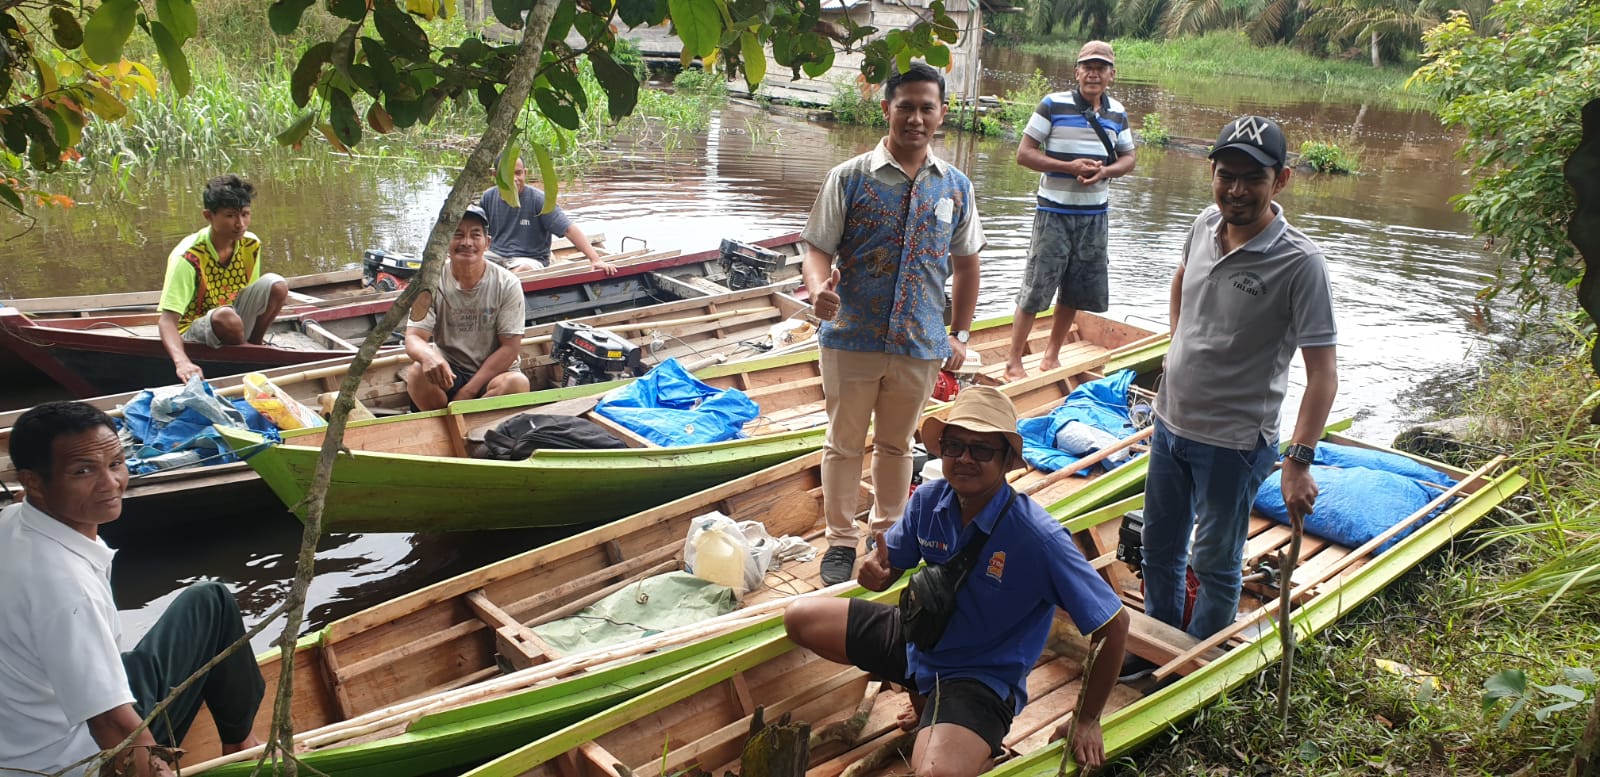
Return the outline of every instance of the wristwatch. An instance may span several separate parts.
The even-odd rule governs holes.
[[[1285,453],[1285,457],[1309,466],[1313,462],[1316,450],[1314,446],[1301,444],[1296,443],[1289,446]]]
[[[967,330],[959,330],[952,333],[952,334],[959,343],[966,344],[969,342],[970,336],[970,332]]]

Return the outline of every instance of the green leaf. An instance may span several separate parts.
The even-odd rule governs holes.
[[[97,64],[110,64],[120,61],[124,46],[134,27],[136,15],[139,8],[137,0],[105,0],[92,14],[83,28],[85,54]]]
[[[524,16],[531,6],[528,0],[491,0],[492,9],[496,18],[499,22],[512,30],[521,30],[524,25]],[[572,0],[563,0],[564,5]]]
[[[181,44],[194,36],[198,29],[197,14],[191,0],[156,0],[157,15],[161,23],[167,27],[170,34]]]
[[[157,49],[158,54],[170,77],[174,88],[180,96],[187,96],[192,88],[192,83],[189,65],[180,43],[161,21],[150,22],[150,33]]]
[[[419,100],[409,100],[397,99],[390,95],[385,102],[385,107],[398,128],[408,128],[416,124],[422,114],[422,106]]]
[[[1566,702],[1561,702],[1537,709],[1534,713],[1536,720],[1543,722],[1553,713],[1562,711],[1576,707],[1581,702],[1575,701],[1568,701]]]
[[[587,94],[577,76],[575,71],[576,63],[566,63],[561,67],[547,70],[544,75],[547,84],[559,94],[563,100],[572,104],[581,112],[587,108]],[[567,70],[570,66],[575,70]]]
[[[618,0],[616,7],[619,19],[627,26],[631,28],[643,25],[656,25],[665,20],[666,3],[659,0]]]
[[[1489,710],[1497,700],[1504,698],[1519,697],[1525,695],[1527,687],[1527,679],[1524,671],[1516,669],[1507,669],[1487,678],[1484,683],[1485,692],[1484,701],[1484,711]]]
[[[633,72],[615,61],[608,51],[597,49],[590,52],[589,57],[596,78],[606,92],[608,103],[608,112],[612,119],[620,119],[631,114],[636,106],[640,84]]]
[[[1597,681],[1596,673],[1593,669],[1582,667],[1570,667],[1563,669],[1563,674],[1568,683],[1576,685],[1594,685]]]
[[[303,108],[308,104],[312,90],[320,78],[323,68],[331,59],[335,44],[331,41],[323,41],[309,48],[302,56],[291,77],[291,95],[297,107]]]
[[[362,124],[355,111],[349,94],[338,90],[329,90],[328,98],[331,110],[330,120],[335,134],[346,146],[355,146],[362,136]]]
[[[1558,685],[1536,685],[1537,688],[1547,693],[1577,702],[1582,702],[1588,697],[1583,691],[1568,685],[1556,684]]]
[[[831,69],[834,59],[834,53],[830,45],[823,41],[820,52],[814,52],[814,56],[821,57],[804,63],[801,67],[807,75],[813,78],[818,78]]]
[[[292,34],[297,28],[305,10],[313,4],[315,0],[275,0],[269,8],[267,13],[270,27],[277,35],[284,36]]]
[[[755,92],[765,77],[766,67],[766,59],[765,50],[760,40],[753,32],[747,30],[740,34],[741,56],[745,78],[749,91]]]
[[[0,201],[2,201],[10,208],[20,214],[24,212],[22,202],[18,193],[11,187],[4,183],[0,183]]]
[[[351,21],[359,22],[365,19],[368,9],[366,0],[328,0],[328,10],[335,16]],[[379,0],[379,2],[387,4],[387,0]]]
[[[610,48],[613,36],[609,17],[590,13],[583,13],[576,16],[574,26],[588,43],[595,44],[600,47]]]
[[[1497,720],[1497,728],[1503,731],[1509,728],[1510,722],[1517,712],[1518,712],[1527,704],[1527,697],[1517,697],[1515,703]]]
[[[374,12],[374,21],[377,30],[383,40],[393,52],[403,57],[417,61],[429,59],[430,51],[429,43],[425,33],[410,15],[389,3],[380,1]]]
[[[577,14],[576,4],[570,0],[562,0],[557,6],[545,38],[547,47],[563,41],[571,30]]]
[[[84,38],[83,31],[76,17],[69,9],[59,6],[51,7],[49,14],[52,27],[52,38],[60,48],[67,50],[76,49],[82,45]]]
[[[283,131],[276,135],[276,140],[280,145],[289,146],[298,146],[310,132],[316,121],[318,114],[314,111],[309,111],[304,114],[293,124]]]
[[[936,68],[942,69],[948,67],[950,63],[951,55],[949,48],[941,44],[933,44],[924,51],[924,58],[927,64]]]
[[[512,208],[520,208],[520,189],[516,186],[514,178],[515,167],[520,155],[520,138],[513,136],[502,153],[495,171],[495,180],[496,186],[503,200]]]
[[[578,112],[570,102],[566,102],[558,93],[551,89],[543,87],[535,88],[534,95],[535,101],[544,116],[557,125],[563,128],[574,131],[578,130],[581,124]]]
[[[458,47],[457,52],[459,61],[468,64],[476,63],[485,57],[489,52],[487,45],[479,38],[475,36],[469,36],[462,41]]]
[[[705,57],[714,51],[722,29],[722,17],[714,0],[668,0],[673,24],[685,50],[698,57]]]
[[[552,158],[548,151],[543,145],[535,143],[533,149],[541,177],[543,190],[545,197],[541,215],[551,213],[556,206],[559,184]]]
[[[494,104],[499,98],[499,93],[494,84],[488,81],[481,81],[475,89],[475,94],[481,106],[487,111],[492,110]]]
[[[354,62],[357,37],[364,25],[360,22],[349,24],[334,42],[334,46],[330,59],[336,71],[345,78],[350,78],[350,66]]]

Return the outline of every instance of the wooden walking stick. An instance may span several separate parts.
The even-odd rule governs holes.
[[[1304,516],[1291,516],[1291,540],[1288,554],[1280,563],[1280,589],[1279,628],[1283,651],[1279,682],[1278,714],[1285,727],[1288,722],[1289,694],[1296,644],[1296,640],[1291,615],[1291,599],[1293,595],[1293,574],[1299,558],[1305,523]]]

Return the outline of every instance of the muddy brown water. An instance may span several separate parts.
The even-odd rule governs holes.
[[[1493,265],[1448,201],[1465,187],[1454,138],[1427,112],[1327,96],[1315,90],[1230,79],[1178,86],[1141,82],[1125,71],[1113,91],[1135,118],[1158,111],[1181,144],[1172,150],[1141,147],[1136,172],[1112,184],[1111,250],[1112,315],[1156,327],[1166,325],[1168,283],[1193,217],[1210,202],[1208,168],[1200,150],[1232,116],[1251,111],[1281,120],[1295,149],[1303,139],[1329,139],[1358,147],[1364,171],[1356,177],[1299,172],[1280,200],[1291,221],[1319,243],[1329,257],[1340,328],[1340,390],[1333,417],[1355,417],[1355,434],[1385,440],[1421,411],[1408,405],[1407,392],[1425,379],[1471,360],[1490,345],[1474,296]],[[646,137],[596,152],[604,161],[560,192],[560,203],[590,232],[603,232],[613,248],[625,237],[646,239],[651,247],[711,248],[724,236],[748,240],[799,230],[827,169],[875,144],[879,131],[829,125],[733,104],[715,116],[707,132],[668,150]],[[449,171],[404,159],[344,159],[318,150],[291,157],[237,157],[231,166],[259,185],[253,228],[265,240],[270,268],[288,275],[349,267],[366,248],[419,251],[449,184]],[[75,209],[38,211],[36,224],[1,219],[0,298],[156,289],[170,246],[200,225],[198,187],[221,168],[142,170],[122,185],[104,175],[86,180]],[[210,516],[190,534],[128,543],[117,556],[115,581],[128,641],[138,638],[182,585],[207,577],[231,584],[253,619],[279,602],[292,576],[299,524],[280,509],[241,505],[233,514]],[[309,609],[312,626],[551,539],[558,531],[484,535],[333,535],[323,539]],[[983,253],[980,316],[1009,313],[1028,249],[1036,175],[1014,164],[1016,141],[951,132],[937,148],[974,179],[989,245]],[[1038,66],[1062,89],[1071,67],[1001,51],[989,60],[988,91],[1001,94]],[[15,408],[41,399],[0,389],[0,402]],[[1301,379],[1298,364],[1291,381],[1290,422]]]

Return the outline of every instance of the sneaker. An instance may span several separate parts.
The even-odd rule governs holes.
[[[854,565],[856,557],[856,551],[853,547],[841,546],[836,546],[828,549],[824,554],[821,561],[821,579],[824,585],[833,585],[852,579]]]
[[[1126,653],[1119,672],[1118,681],[1125,683],[1133,682],[1149,676],[1158,668],[1157,664],[1132,653]]]

